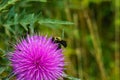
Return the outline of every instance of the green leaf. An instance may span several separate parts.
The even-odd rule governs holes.
[[[38,1],[43,2],[47,2],[47,0],[28,0],[31,1]]]
[[[28,14],[30,15],[25,15],[23,19],[20,20],[20,23],[27,32],[28,30],[27,25],[30,24],[34,24],[37,20],[37,19],[34,14]]]
[[[66,77],[70,80],[80,80],[82,79],[75,78],[71,76]]]
[[[7,24],[5,25],[4,25],[6,33],[7,34],[9,35],[9,32],[13,32],[11,33],[15,34],[15,32],[11,26],[9,25],[11,24]]]
[[[66,74],[64,74],[64,77],[70,80],[82,80],[68,75]]]
[[[38,23],[43,24],[56,24],[69,25],[73,25],[74,23],[73,22],[65,21],[56,20],[50,19],[40,19],[38,22]]]
[[[5,51],[4,50],[0,48],[0,53],[1,51],[4,55]]]
[[[5,71],[5,67],[0,67],[0,74],[1,74]]]
[[[18,14],[15,14],[14,19],[14,23],[15,25],[18,24]]]
[[[11,6],[17,3],[19,0],[2,0],[5,1],[1,4],[3,5],[0,5],[0,12],[3,10],[7,9],[7,7]]]
[[[23,25],[27,24],[25,25],[32,23],[36,21],[36,19],[34,15],[35,14],[27,14],[29,15],[25,15],[23,19],[20,20],[20,24],[25,24]]]
[[[38,0],[42,2],[47,2],[47,0]]]

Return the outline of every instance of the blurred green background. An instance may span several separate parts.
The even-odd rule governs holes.
[[[67,41],[68,46],[64,50],[65,60],[67,64],[65,72],[70,77],[66,77],[65,80],[76,80],[76,78],[83,80],[119,80],[120,78],[119,76],[120,74],[119,70],[120,66],[119,59],[120,61],[119,46],[119,39],[120,33],[119,35],[120,23],[120,16],[119,12],[120,9],[119,0],[0,0],[0,80],[4,80],[5,79],[9,76],[12,71],[12,69],[6,55],[8,52],[13,50],[13,45],[20,39],[26,36],[26,34],[33,34],[38,33],[42,35],[54,36],[59,37]],[[10,80],[14,80],[16,78],[11,76]]]

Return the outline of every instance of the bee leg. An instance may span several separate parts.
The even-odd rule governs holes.
[[[51,40],[54,42],[55,38],[53,36]]]

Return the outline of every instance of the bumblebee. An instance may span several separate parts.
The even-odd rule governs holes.
[[[52,42],[57,43],[58,43],[58,47],[57,50],[62,48],[61,47],[62,45],[65,49],[67,47],[67,43],[64,39],[63,41],[60,37],[52,37]]]

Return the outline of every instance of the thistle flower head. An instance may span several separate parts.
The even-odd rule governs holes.
[[[12,64],[14,74],[16,74],[17,78],[17,80],[56,80],[61,77],[62,77],[64,68],[63,69],[64,65],[64,57],[62,53],[62,49],[58,49],[57,50],[58,46],[56,43],[52,42],[51,38],[47,38],[46,36],[33,35],[35,36],[27,36],[27,38],[26,39],[22,39],[19,43],[15,45],[15,49],[10,56],[11,66]]]

